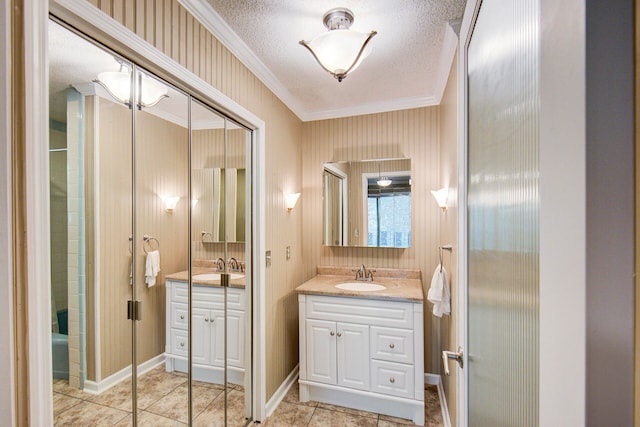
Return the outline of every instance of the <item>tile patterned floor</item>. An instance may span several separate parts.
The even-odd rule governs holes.
[[[297,382],[291,388],[276,410],[263,424],[269,427],[332,427],[336,426],[345,427],[357,426],[368,427],[403,427],[414,425],[411,420],[398,418],[364,411],[311,401],[303,403],[299,401],[299,388]],[[438,394],[436,386],[425,386],[425,427],[437,427],[444,426],[443,422]]]
[[[55,426],[132,426],[130,381],[124,381],[99,395],[91,395],[70,387],[66,380],[53,380],[54,422]],[[318,402],[300,402],[297,382],[292,387],[276,410],[262,425],[270,427],[288,427],[303,426],[314,427],[327,426],[398,427],[413,425],[412,421]],[[138,425],[143,426],[187,426],[187,377],[183,374],[167,373],[161,365],[141,377],[138,382]],[[220,385],[194,381],[192,390],[194,426],[223,426],[223,389]],[[229,425],[240,427],[245,424],[243,415],[244,391],[241,386],[230,385],[227,395]],[[425,390],[425,427],[443,426],[438,394],[435,386],[428,386]]]

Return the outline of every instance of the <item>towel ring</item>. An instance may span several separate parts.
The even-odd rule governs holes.
[[[149,235],[145,234],[144,236],[143,234],[143,240],[145,244],[143,245],[143,249],[146,255],[147,254],[148,254],[150,249],[151,250],[159,250],[160,246],[158,239]],[[152,245],[151,241],[155,241],[156,245],[156,248],[154,249]],[[147,244],[149,247],[149,251],[147,248]]]
[[[453,245],[445,245],[443,246],[438,246],[439,252],[440,270],[442,273],[443,263],[443,251],[446,250],[450,252],[452,252],[453,247],[451,246]]]

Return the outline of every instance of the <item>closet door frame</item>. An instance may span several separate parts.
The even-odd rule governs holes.
[[[47,24],[50,13],[120,54],[131,59],[145,69],[195,97],[206,101],[252,131],[252,155],[254,167],[252,176],[253,258],[253,345],[255,352],[253,363],[254,386],[252,391],[254,420],[262,420],[266,417],[265,336],[265,314],[264,291],[266,258],[265,253],[265,125],[264,121],[219,91],[135,34],[87,2],[71,0],[53,0],[49,2],[25,2],[24,18],[25,32],[25,81],[27,90],[25,94],[27,163],[35,173],[27,182],[27,193],[31,195],[27,203],[29,207],[27,221],[29,245],[27,251],[29,259],[48,259],[48,245],[37,244],[41,236],[49,236],[50,225],[48,216],[39,214],[48,210],[39,208],[48,207],[48,153],[47,149],[48,101],[48,76],[46,72],[47,60]],[[33,424],[52,424],[52,396],[50,354],[50,284],[48,263],[29,263],[28,270],[29,285],[28,302],[32,313],[41,314],[30,318],[28,343],[29,383],[30,400],[28,410]]]

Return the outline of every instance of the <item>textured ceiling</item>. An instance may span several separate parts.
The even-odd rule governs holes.
[[[210,5],[284,87],[294,101],[289,106],[300,116],[316,117],[348,115],[349,110],[367,111],[406,104],[403,100],[411,99],[428,104],[440,99],[442,88],[437,85],[442,74],[448,72],[450,64],[441,63],[451,60],[451,55],[442,54],[448,22],[462,17],[466,0],[370,0],[366,1],[348,0],[311,1],[289,0],[207,0]],[[353,11],[355,18],[352,29],[362,32],[379,31],[370,43],[372,52],[356,70],[340,83],[320,67],[308,51],[298,44],[301,39],[310,40],[326,30],[322,22],[323,13],[334,7],[345,7]],[[278,95],[286,101],[287,96]]]

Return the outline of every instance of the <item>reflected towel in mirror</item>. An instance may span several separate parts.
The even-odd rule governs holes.
[[[146,260],[145,277],[145,281],[149,287],[155,286],[156,281],[156,277],[160,269],[160,259],[159,250],[151,251],[147,252]]]
[[[440,263],[436,268],[433,276],[427,298],[433,304],[433,315],[437,317],[442,317],[443,314],[450,314],[450,293],[446,270]]]

